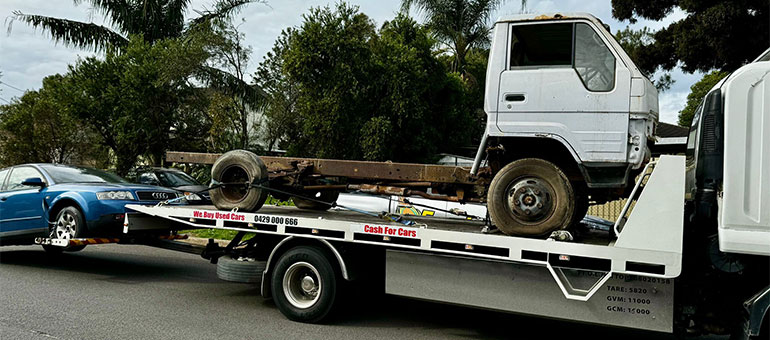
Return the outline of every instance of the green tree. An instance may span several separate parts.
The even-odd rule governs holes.
[[[679,112],[678,123],[680,126],[689,127],[691,124],[696,110],[709,90],[730,73],[719,71],[713,71],[705,75],[704,75],[702,79],[697,82],[690,87],[691,92],[687,97],[687,103],[684,109]]]
[[[402,0],[402,10],[406,12],[412,7],[426,15],[426,25],[438,41],[447,46],[455,58],[452,64],[452,71],[465,75],[466,57],[470,50],[477,47],[485,47],[489,42],[489,32],[491,27],[488,22],[491,14],[500,4],[502,0]],[[525,6],[527,1],[522,1],[522,10]]]
[[[190,70],[188,65],[165,65],[166,69],[177,68],[193,74],[203,84],[228,95],[241,111],[254,110],[262,106],[264,93],[254,86],[247,83],[239,69],[232,70],[230,61],[219,58],[228,53],[241,57],[248,56],[249,50],[241,48],[242,35],[232,32],[227,24],[234,14],[238,13],[245,5],[256,2],[265,3],[261,0],[215,0],[210,8],[195,11],[199,16],[185,21],[185,13],[191,9],[192,0],[74,0],[75,5],[86,3],[97,13],[103,16],[108,25],[103,26],[88,22],[81,22],[60,18],[25,13],[15,11],[9,24],[9,31],[14,20],[21,21],[48,33],[54,41],[78,48],[96,51],[105,51],[110,50],[113,54],[120,53],[129,46],[130,37],[136,35],[142,36],[145,43],[151,45],[177,38],[181,42],[198,39],[202,36],[210,36],[208,50],[214,58],[211,63],[224,69],[213,67],[207,63],[199,62],[194,69]],[[242,130],[240,147],[244,147],[248,142],[248,135],[241,119],[237,128]],[[160,164],[159,150],[151,150],[154,162]]]
[[[207,80],[223,95],[217,95],[213,98],[215,103],[209,111],[213,118],[227,118],[230,123],[225,126],[219,126],[217,133],[228,132],[232,131],[237,138],[228,144],[227,149],[256,149],[256,141],[250,141],[250,136],[259,130],[259,123],[256,112],[262,110],[265,105],[266,94],[258,86],[247,83],[246,72],[252,51],[251,47],[244,45],[245,35],[239,31],[238,27],[226,21],[214,21],[212,26],[214,35],[208,50],[211,55],[210,61],[219,68],[215,69],[207,68],[212,74],[202,76]],[[225,110],[229,112],[216,112],[212,110]]]
[[[271,151],[277,148],[286,148],[291,142],[301,140],[301,126],[297,109],[297,104],[300,93],[300,88],[298,83],[291,80],[284,71],[284,54],[289,46],[289,41],[296,31],[290,28],[283,30],[275,42],[273,48],[264,57],[258,68],[254,77],[258,86],[267,92],[266,106],[263,111],[266,118],[264,126],[266,144],[267,150]]]
[[[682,69],[687,72],[701,71],[706,72],[715,69],[729,72],[754,59],[770,44],[769,28],[770,4],[765,0],[700,1],[686,0],[663,0],[659,1],[637,0],[612,0],[613,16],[618,19],[633,22],[639,17],[652,20],[661,20],[678,7],[686,13],[686,17],[655,32],[650,32],[651,39],[627,51],[631,54],[639,67],[649,74],[653,74],[658,69],[669,70],[681,63]]]
[[[426,28],[405,15],[400,15],[376,30],[370,19],[353,7],[341,3],[333,10],[329,8],[316,8],[306,15],[304,23],[295,30],[284,31],[271,52],[260,65],[258,72],[260,83],[272,98],[266,112],[270,122],[278,121],[295,128],[283,130],[276,128],[274,140],[283,142],[290,155],[332,158],[423,162],[432,160],[437,152],[447,151],[469,142],[469,134],[473,125],[472,110],[467,110],[466,85],[457,74],[448,74],[442,64],[434,55],[435,42]]]
[[[375,96],[378,106],[362,132],[362,150],[366,160],[393,160],[411,162],[430,162],[437,152],[451,150],[455,147],[469,143],[470,112],[464,104],[466,86],[458,78],[446,73],[442,64],[433,54],[434,41],[430,36],[428,30],[404,14],[399,14],[396,18],[384,24],[380,30],[378,38],[373,41],[373,51],[376,64]]]
[[[615,37],[623,48],[629,55],[636,65],[643,65],[650,62],[645,59],[646,48],[654,42],[653,34],[649,28],[645,27],[639,30],[633,30],[628,27],[623,30],[616,31]],[[657,80],[653,80],[655,87],[662,92],[670,89],[675,82],[672,78],[669,72],[664,72]],[[641,71],[649,78],[652,78],[649,68],[654,72],[659,67],[647,66],[647,68],[642,67]]]
[[[105,17],[105,21],[109,23],[109,27],[95,24],[91,22],[84,22],[14,11],[9,27],[15,19],[48,32],[54,41],[77,48],[97,51],[111,48],[122,48],[128,45],[130,35],[142,35],[149,44],[169,38],[181,37],[185,32],[185,13],[190,9],[192,0],[73,0],[74,4],[88,3],[93,11]],[[216,0],[210,10],[195,11],[200,15],[188,21],[187,25],[192,28],[197,24],[220,18],[228,19],[245,5],[256,1],[254,0]]]
[[[135,164],[138,156],[146,155],[158,165],[171,139],[171,132],[181,107],[191,96],[191,86],[188,80],[191,70],[208,58],[208,54],[194,40],[181,42],[173,39],[158,41],[151,45],[139,36],[132,36],[122,55],[109,51],[104,60],[91,57],[70,66],[69,85],[72,95],[69,108],[73,115],[83,120],[101,135],[103,142],[115,153],[117,173],[123,175]]]
[[[77,118],[70,115],[65,104],[68,100],[68,94],[63,90],[64,78],[61,74],[44,78],[42,88],[37,91],[27,91],[19,98],[13,100],[11,104],[0,106],[0,146],[0,166],[5,166],[23,163],[40,162],[66,163],[72,162],[102,165],[107,157],[104,149],[100,147],[99,138],[92,130],[82,124]]]
[[[371,41],[376,37],[375,24],[355,7],[340,3],[333,12],[329,7],[310,9],[310,13],[303,15],[303,23],[289,41],[289,46],[283,54],[283,71],[293,81],[299,83],[300,89],[297,104],[298,119],[301,123],[303,135],[299,140],[293,141],[288,150],[291,154],[329,158],[356,159],[362,157],[358,144],[361,128],[376,109],[378,99],[373,94],[374,65],[372,59]]]

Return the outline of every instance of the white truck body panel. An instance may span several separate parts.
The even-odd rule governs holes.
[[[751,63],[741,68],[728,77],[721,86],[724,103],[724,174],[723,191],[718,200],[719,214],[719,235],[720,249],[724,252],[732,252],[761,255],[770,255],[770,136],[762,131],[770,131],[770,61]]]
[[[426,300],[553,318],[663,332],[672,332],[674,327],[674,279],[659,279],[642,276],[615,274],[603,284],[601,289],[588,301],[565,300],[545,267],[532,265],[521,265],[495,261],[481,261],[454,256],[387,250],[385,291],[390,294]],[[577,270],[572,272],[570,283],[573,287],[588,288],[596,282],[598,272]]]

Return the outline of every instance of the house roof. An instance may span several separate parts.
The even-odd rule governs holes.
[[[678,137],[687,137],[689,132],[688,128],[676,125],[660,122],[659,122],[657,127],[657,131],[656,135],[661,138]]]

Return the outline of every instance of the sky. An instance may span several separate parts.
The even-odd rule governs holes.
[[[0,5],[0,74],[0,104],[5,104],[14,97],[22,96],[24,90],[40,89],[44,77],[58,73],[66,73],[68,65],[94,54],[90,52],[55,44],[45,32],[33,29],[24,23],[11,21],[13,11],[17,10],[29,14],[37,14],[107,25],[103,18],[90,8],[86,0],[76,6],[71,0],[1,0]],[[319,0],[267,0],[266,4],[249,4],[235,19],[237,23],[243,21],[239,29],[246,35],[246,44],[252,46],[253,52],[249,69],[251,74],[270,49],[283,28],[301,25],[303,15],[310,7],[333,6],[337,1]],[[587,12],[596,16],[611,27],[612,32],[629,27],[629,22],[620,22],[612,18],[610,0],[528,0],[525,11],[529,13],[552,13]],[[690,86],[701,78],[702,74],[687,74],[676,68],[671,74],[675,82],[671,89],[659,94],[660,121],[676,124],[678,112],[684,107]],[[385,21],[392,19],[400,8],[400,1],[390,0],[347,0],[351,4],[356,5],[379,26]],[[640,20],[630,27],[637,29],[646,26],[656,30],[684,17],[684,12],[676,10],[660,22]],[[521,1],[506,1],[492,16],[492,20],[502,15],[521,13]],[[213,0],[193,0],[191,10],[200,10],[210,6]],[[189,11],[188,16],[196,16],[195,12]],[[413,13],[420,22],[420,13]]]

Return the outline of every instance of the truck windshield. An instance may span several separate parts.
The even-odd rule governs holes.
[[[116,175],[104,171],[91,168],[60,165],[41,165],[41,168],[46,171],[56,184],[67,183],[128,183],[126,180]]]

